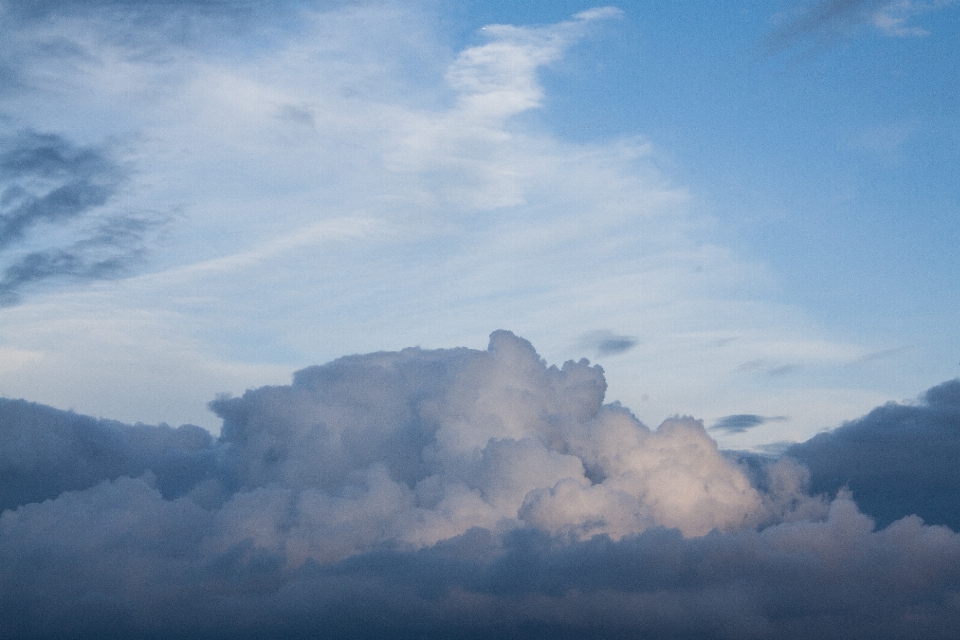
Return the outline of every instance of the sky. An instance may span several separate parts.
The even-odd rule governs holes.
[[[220,424],[206,404],[218,394],[289,381],[292,371],[341,356],[414,346],[483,348],[491,331],[506,328],[532,341],[551,364],[588,357],[606,370],[611,394],[648,424],[687,414],[714,425],[731,415],[776,418],[739,433],[717,430],[722,446],[741,449],[804,440],[887,401],[910,399],[959,373],[957,215],[960,204],[956,41],[960,10],[951,2],[710,3],[630,3],[611,8],[576,2],[528,3],[202,2],[18,2],[5,5],[2,57],[3,221],[0,237],[0,395],[130,422],[196,424],[216,433]]]
[[[960,450],[960,280],[960,84],[960,3],[944,0],[783,0],[731,3],[647,3],[306,0],[0,0],[0,510],[0,564],[16,569],[0,579],[1,637],[181,637],[310,636],[320,626],[344,637],[800,637],[949,637],[960,618],[960,479],[952,464]]]

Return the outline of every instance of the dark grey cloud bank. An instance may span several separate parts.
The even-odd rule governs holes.
[[[786,453],[802,462],[812,471],[812,491],[832,493],[843,487],[849,488],[861,509],[875,518],[881,527],[908,514],[917,514],[929,523],[944,524],[960,532],[960,380],[953,380],[930,389],[918,405],[887,404],[829,433],[820,434],[808,441],[791,447]]]
[[[197,427],[126,425],[17,400],[0,400],[0,638],[490,638],[951,638],[960,624],[960,535],[932,521],[956,526],[956,495],[960,494],[960,380],[934,387],[918,405],[889,404],[835,431],[795,447],[780,461],[719,453],[699,422],[675,418],[651,432],[617,404],[605,405],[603,371],[585,361],[549,368],[528,343],[507,332],[495,332],[487,351],[417,349],[348,357],[297,372],[290,386],[265,387],[211,403],[225,423],[219,440]]]
[[[447,638],[951,638],[960,624],[960,534],[909,515],[926,508],[925,487],[937,485],[946,510],[960,474],[949,466],[960,440],[960,380],[933,388],[918,405],[890,405],[793,449],[779,461],[720,453],[697,420],[673,419],[650,431],[618,405],[605,404],[603,371],[583,360],[549,368],[525,340],[496,331],[487,350],[413,350],[348,357],[297,372],[290,386],[265,387],[211,403],[225,424],[217,441],[196,427],[125,425],[16,400],[0,401],[0,589],[0,638]],[[855,502],[862,495],[891,504],[880,530]],[[922,475],[934,450],[941,451],[934,480]],[[830,492],[825,499],[810,497],[810,489]],[[883,463],[901,473],[876,474]]]
[[[126,477],[139,477],[149,471],[162,497],[169,499],[182,495],[201,480],[214,474],[216,463],[213,437],[206,430],[192,425],[184,425],[175,429],[165,425],[132,425],[80,415],[25,401],[0,398],[0,509],[10,509],[26,504],[54,499],[65,492],[89,489],[103,481]]]
[[[113,213],[104,209],[121,187],[128,173],[103,147],[76,145],[61,135],[25,130],[0,138],[0,280],[0,307],[19,303],[24,291],[47,281],[79,281],[111,278],[124,274],[143,254],[148,233],[163,223],[163,216],[133,212]]]

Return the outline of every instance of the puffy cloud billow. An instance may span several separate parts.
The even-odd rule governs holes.
[[[585,360],[549,367],[526,340],[497,330],[486,349],[419,350],[351,356],[299,371],[289,386],[264,387],[210,403],[224,423],[218,440],[198,427],[130,425],[94,419],[19,400],[0,400],[0,638],[183,637],[395,637],[636,638],[951,637],[960,623],[960,535],[946,526],[928,525],[899,502],[903,517],[878,530],[853,500],[927,486],[875,481],[867,471],[896,456],[901,470],[923,464],[911,451],[912,434],[934,433],[942,451],[960,443],[956,380],[929,391],[922,406],[891,405],[794,449],[779,461],[722,453],[698,420],[677,417],[651,431],[618,403],[604,404],[604,371]],[[831,463],[856,456],[862,444],[869,453],[853,474],[841,475]],[[936,472],[957,480],[945,464]]]

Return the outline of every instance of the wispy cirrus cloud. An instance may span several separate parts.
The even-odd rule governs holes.
[[[532,336],[553,360],[601,354],[620,398],[653,423],[678,411],[719,417],[739,410],[726,404],[731,373],[739,363],[767,357],[771,369],[802,361],[801,375],[773,377],[789,386],[833,361],[814,357],[802,315],[767,303],[772,274],[714,243],[690,193],[658,168],[656,146],[639,136],[579,143],[561,139],[539,124],[536,110],[549,101],[541,74],[601,27],[616,30],[616,10],[600,8],[550,25],[487,27],[461,49],[452,50],[417,3],[344,3],[334,11],[324,2],[295,3],[296,19],[272,15],[256,30],[231,13],[174,5],[88,3],[55,9],[9,28],[0,42],[29,90],[6,93],[2,106],[19,129],[59,133],[79,148],[102,140],[123,140],[125,179],[106,204],[93,207],[69,225],[37,224],[16,251],[38,254],[9,274],[9,290],[19,298],[56,282],[128,273],[144,257],[143,277],[84,289],[80,296],[63,287],[52,312],[19,306],[24,329],[3,328],[10,345],[39,355],[0,381],[0,388],[16,395],[127,419],[178,420],[218,428],[204,407],[206,397],[247,382],[220,376],[228,360],[269,373],[252,377],[259,384],[274,380],[275,365],[411,344],[479,344],[492,327],[507,325]],[[162,253],[128,238],[129,260],[112,244],[92,246],[100,221],[125,211],[182,211],[166,230],[171,241]],[[106,365],[99,379],[67,374],[93,360],[158,358],[167,363],[176,352],[185,399],[168,403],[153,375],[168,365],[122,371]],[[767,416],[781,410],[814,430],[850,415],[832,403],[800,402],[781,409],[754,401],[737,402]],[[704,336],[739,338],[715,353],[691,355]],[[122,413],[108,375],[139,389]],[[577,344],[581,332],[594,326],[618,329],[585,347]],[[40,229],[66,234],[68,226],[85,234],[40,241]],[[797,357],[772,343],[799,341]],[[694,406],[681,398],[692,383],[698,390]],[[856,400],[865,409],[879,399]],[[89,327],[112,327],[113,335]]]
[[[624,335],[607,330],[597,330],[584,333],[580,338],[578,346],[580,348],[593,350],[598,357],[619,355],[625,353],[637,346],[639,340],[636,336]]]
[[[748,372],[762,372],[771,377],[775,377],[782,376],[796,372],[802,369],[803,365],[791,363],[783,363],[768,359],[758,359],[742,363],[737,367],[737,371]]]
[[[712,431],[723,431],[729,433],[742,433],[748,430],[761,425],[772,422],[781,422],[789,419],[785,416],[776,416],[770,417],[753,414],[736,414],[719,418],[709,429]]]
[[[92,147],[77,147],[59,135],[37,133],[29,130],[0,139],[0,178],[2,185],[0,224],[0,251],[8,248],[12,243],[22,240],[27,232],[42,223],[60,224],[72,221],[98,206],[103,205],[118,188],[124,176],[121,168],[107,157],[103,150]]]
[[[127,170],[110,156],[106,148],[76,145],[61,135],[24,130],[0,140],[0,306],[9,306],[20,301],[23,291],[47,281],[78,281],[111,278],[125,273],[143,254],[147,233],[162,223],[162,216],[118,212],[104,209],[121,187],[127,176]]]
[[[954,4],[954,0],[935,0],[928,2],[908,0],[822,0],[798,6],[792,10],[779,14],[779,23],[765,38],[764,45],[772,54],[811,39],[820,43],[848,35],[861,28],[872,28],[883,35],[895,37],[923,36],[929,33],[926,29],[913,23],[914,18],[926,13],[942,9]]]

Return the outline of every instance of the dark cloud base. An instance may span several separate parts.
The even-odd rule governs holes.
[[[176,498],[215,472],[216,458],[213,437],[201,427],[186,425],[174,429],[166,425],[155,426],[140,424],[133,426],[110,420],[97,419],[25,401],[0,398],[0,510],[53,499],[65,492],[89,489],[103,481],[126,477],[137,478],[150,471],[164,499]]]
[[[875,518],[881,527],[907,515],[916,514],[929,523],[947,525],[960,532],[960,386],[960,380],[953,380],[932,388],[924,394],[922,403],[913,406],[892,403],[875,409],[865,416],[788,449],[786,454],[799,460],[811,470],[813,492],[832,494],[845,486],[852,492],[861,509]]]
[[[782,461],[740,455],[739,467],[700,449],[708,439],[698,423],[674,421],[650,432],[619,407],[602,404],[605,385],[601,370],[584,361],[548,368],[526,341],[497,331],[488,350],[413,350],[350,357],[298,372],[290,386],[266,387],[212,403],[226,424],[218,441],[198,427],[126,425],[16,400],[0,400],[0,638],[954,638],[960,625],[960,534],[938,523],[955,526],[960,475],[954,464],[960,443],[960,379],[935,387],[916,405],[889,404],[839,429],[792,448]],[[686,486],[677,455],[713,469],[700,480],[720,493],[742,468],[765,519],[720,525],[705,535],[691,535],[638,516],[636,533],[591,535],[590,517],[602,519],[653,505],[660,480],[678,496]],[[626,500],[624,479],[660,464],[640,502]],[[620,451],[643,458],[619,481],[600,458]],[[580,463],[590,468],[588,486],[553,483]],[[447,446],[478,431],[502,434],[472,448]],[[582,520],[575,509],[613,500],[613,508]],[[637,433],[642,445],[630,451],[607,439]],[[507,521],[482,515],[506,503]],[[557,513],[575,526],[552,526]],[[448,527],[430,539],[431,523]],[[512,420],[526,430],[507,436]]]
[[[836,503],[827,522],[781,525],[763,531],[685,539],[675,530],[656,529],[615,542],[603,536],[575,544],[526,530],[498,539],[483,529],[417,552],[385,551],[363,554],[329,566],[308,562],[291,573],[278,569],[283,560],[243,546],[199,566],[190,561],[191,529],[164,523],[184,521],[184,505],[166,504],[130,532],[144,537],[139,550],[129,542],[100,547],[95,556],[72,555],[63,547],[5,560],[3,637],[198,638],[439,638],[455,636],[469,638],[953,638],[960,623],[960,545],[957,536],[941,528],[926,527],[916,518],[903,520],[880,532],[871,532],[871,523],[849,500]],[[121,482],[115,490],[128,496],[148,490]],[[168,560],[162,564],[143,556],[165,552]]]

